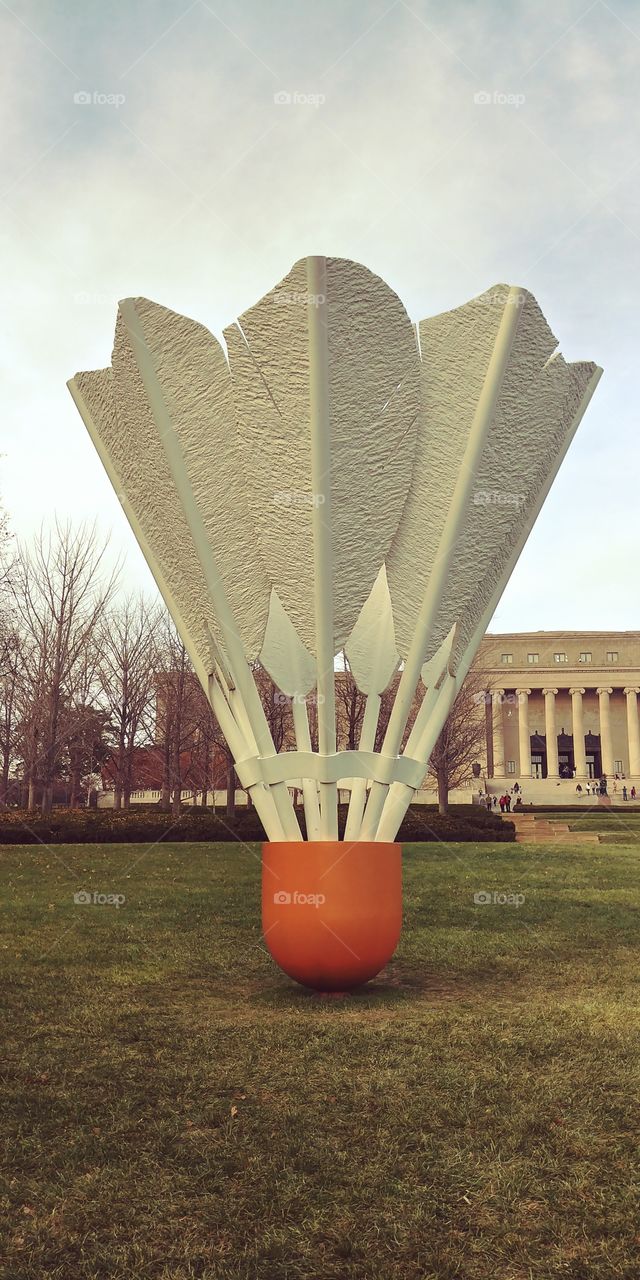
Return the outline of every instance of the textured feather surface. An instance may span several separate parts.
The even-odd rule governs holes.
[[[336,652],[345,643],[369,594],[395,534],[409,487],[417,426],[419,362],[413,329],[401,301],[380,279],[360,265],[341,259],[327,259],[326,317],[328,350],[331,450],[331,510],[325,513],[331,525],[333,549],[334,645]],[[226,332],[249,500],[267,573],[304,644],[315,653],[312,509],[317,496],[312,492],[309,389],[308,307],[306,259],[296,263],[289,275]]]
[[[381,693],[386,689],[399,665],[399,657],[396,646],[392,610],[385,568],[383,566],[365,603],[345,647],[345,651],[353,676],[360,691],[367,694]]]
[[[557,343],[533,296],[522,289],[520,319],[503,383],[476,475],[462,530],[451,552],[451,564],[444,596],[425,654],[427,662],[456,623],[452,663],[472,635],[519,537],[535,520],[537,498],[551,467],[550,459],[561,455],[578,406],[596,366],[586,364],[567,366],[560,356],[551,359]],[[454,312],[425,321],[419,326],[423,373],[423,408],[412,492],[387,564],[400,650],[409,645],[421,603],[440,542],[457,473],[464,468],[469,427],[497,333],[508,288],[500,285]],[[433,447],[440,453],[439,470]],[[451,381],[456,370],[459,385]]]
[[[204,524],[212,556],[248,658],[255,659],[261,647],[267,620],[270,591],[260,557],[256,555],[255,541],[239,459],[229,368],[220,344],[204,326],[141,297],[133,301],[171,425],[179,441],[194,500]],[[126,415],[127,426],[133,437],[142,433],[147,439],[151,422],[147,398],[140,379],[132,365],[132,356],[137,356],[121,323],[117,325],[114,364],[119,416]],[[156,431],[156,448],[163,448]]]
[[[307,694],[315,687],[317,674],[315,660],[302,643],[275,590],[272,590],[267,626],[263,645],[259,660],[280,690],[290,696]]]
[[[113,482],[137,536],[136,524],[139,525],[155,564],[151,569],[159,572],[163,581],[158,583],[161,590],[166,586],[179,612],[181,623],[188,632],[205,670],[210,670],[209,651],[206,624],[213,625],[213,616],[207,605],[206,585],[195,554],[190,533],[152,424],[147,424],[145,431],[130,434],[117,415],[113,375],[110,369],[77,373],[74,381],[84,400],[96,431],[114,473]]]
[[[399,651],[405,657],[414,634],[417,615],[437,556],[477,405],[502,318],[508,291],[507,286],[498,286],[461,307],[421,322],[418,327],[421,358],[420,383],[420,411],[412,481],[401,520],[387,559],[387,571]]]
[[[459,619],[451,659],[453,669],[472,636],[488,605],[514,549],[527,538],[538,514],[539,499],[550,474],[555,474],[562,460],[578,408],[598,366],[590,362],[566,363],[560,354],[554,356],[531,384],[518,387],[514,367],[508,370],[496,424],[496,448],[503,456],[510,439],[512,460],[507,467],[502,494],[508,502],[485,501],[487,477],[491,475],[490,462],[484,467],[484,475],[479,475],[477,492],[484,500],[473,505],[453,569],[437,632],[454,616]],[[484,547],[481,573],[472,575],[465,550],[470,543]],[[501,490],[493,480],[493,492]]]

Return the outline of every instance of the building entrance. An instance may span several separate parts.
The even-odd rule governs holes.
[[[532,777],[540,779],[543,777],[543,758],[541,754],[532,754],[531,759],[531,765]]]
[[[558,735],[558,764],[559,774],[561,778],[569,778],[573,777],[574,763],[573,737],[563,731]]]
[[[590,779],[602,777],[602,765],[600,745],[600,736],[593,734],[587,734],[585,738],[586,761],[587,767],[587,774]]]

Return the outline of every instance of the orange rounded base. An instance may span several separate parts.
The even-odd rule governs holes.
[[[400,937],[402,917],[401,845],[393,843],[320,841],[312,842],[268,842],[262,847],[262,918],[264,938],[270,954],[283,971],[303,985],[321,991],[348,991],[374,977],[392,957]]]

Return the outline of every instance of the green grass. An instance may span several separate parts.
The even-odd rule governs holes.
[[[628,846],[635,846],[640,854],[640,814],[614,812],[602,819],[596,814],[567,819],[570,830],[578,832],[583,831],[597,833],[603,843],[609,844],[613,843]]]
[[[574,809],[556,813],[533,813],[536,820],[543,822],[550,820],[568,825],[571,831],[599,834],[603,843],[629,846],[640,845],[640,810],[631,808],[627,809],[603,810],[594,809],[584,812],[578,812]]]
[[[188,1280],[552,1280],[639,1277],[638,1187],[639,1094],[638,843],[621,846],[410,845],[405,856],[406,925],[398,954],[383,976],[351,997],[323,998],[299,989],[275,969],[260,940],[258,846],[207,845],[14,847],[3,849],[4,1099],[3,1280]],[[124,906],[74,906],[73,892],[82,888],[126,895]],[[522,906],[474,905],[473,893],[482,890],[525,894]]]

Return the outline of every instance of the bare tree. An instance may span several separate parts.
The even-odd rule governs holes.
[[[183,771],[183,755],[187,755],[187,773],[190,766],[202,710],[201,700],[204,696],[194,674],[184,646],[170,619],[165,616],[160,651],[161,670],[156,673],[155,683],[156,695],[156,736],[162,763],[161,808],[176,815],[180,813],[183,786],[188,780]]]
[[[447,813],[449,790],[461,786],[473,776],[473,766],[484,747],[486,731],[485,709],[487,684],[486,678],[480,670],[472,670],[466,678],[447,718],[433,750],[429,765],[429,774],[437,780],[439,812]]]
[[[359,690],[346,655],[343,655],[344,669],[336,672],[335,684],[336,702],[336,723],[339,749],[350,750],[358,750],[367,696]]]
[[[9,798],[9,789],[10,773],[18,744],[20,725],[20,684],[22,673],[22,654],[19,634],[13,628],[3,639],[3,660],[0,671],[0,804],[7,805]]]
[[[87,662],[87,648],[94,643],[97,628],[115,587],[117,570],[105,574],[103,565],[106,543],[99,545],[95,528],[61,526],[56,523],[53,533],[40,532],[32,550],[20,549],[11,584],[16,613],[29,656],[29,663],[24,663],[28,708],[25,726],[29,745],[28,769],[30,789],[29,804],[34,806],[36,785],[42,789],[42,810],[48,812],[52,807],[55,779],[60,776],[61,761],[68,744],[69,709],[80,668]]]
[[[210,705],[201,690],[201,696],[197,701],[197,722],[195,727],[194,744],[191,756],[190,778],[194,789],[194,803],[196,795],[200,791],[200,803],[203,808],[207,805],[209,789],[213,787],[214,791],[218,781],[215,776],[218,759],[217,739],[219,730]]]
[[[105,613],[100,625],[98,673],[102,696],[108,714],[110,733],[113,744],[110,760],[114,778],[114,809],[129,808],[133,783],[136,749],[151,741],[154,676],[158,665],[158,632],[160,625],[160,613],[157,605],[151,605],[141,596],[128,598],[120,605]]]

